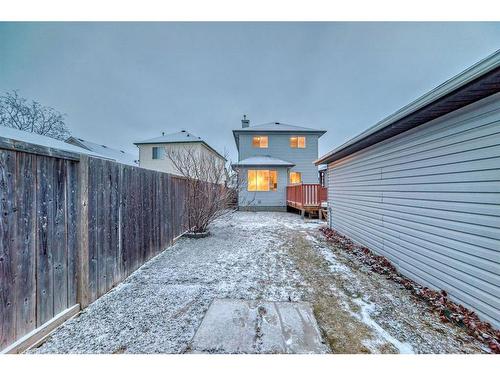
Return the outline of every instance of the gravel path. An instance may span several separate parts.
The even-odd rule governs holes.
[[[30,351],[34,353],[189,353],[189,344],[213,298],[258,299],[273,301],[307,301],[311,303],[324,338],[334,353],[470,353],[487,351],[484,345],[471,338],[460,329],[440,322],[438,318],[430,313],[422,302],[416,301],[408,292],[392,282],[371,272],[342,251],[325,242],[318,228],[322,223],[315,221],[304,221],[297,215],[286,213],[263,213],[237,212],[232,216],[213,225],[212,236],[202,239],[181,239],[173,246],[144,265],[121,284],[87,308],[77,317],[65,323],[41,346]]]

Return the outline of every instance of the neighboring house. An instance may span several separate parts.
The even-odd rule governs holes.
[[[65,142],[85,149],[96,153],[123,164],[126,164],[134,166],[138,166],[138,162],[134,156],[125,152],[121,150],[114,149],[107,146],[95,143],[79,138],[73,137],[69,137]]]
[[[500,328],[500,51],[469,68],[354,138],[320,158],[315,164],[328,163],[328,192],[329,226],[357,242],[390,259],[401,273],[430,288],[446,290],[451,299],[476,311],[480,317]]]
[[[326,131],[275,122],[250,127],[246,115],[242,121],[242,128],[233,130],[234,137],[238,152],[238,162],[233,164],[233,168],[238,170],[242,184],[239,194],[239,205],[241,209],[277,210],[286,211],[286,185],[306,183],[318,184],[318,168],[314,165],[314,161],[318,156],[318,140]]]
[[[181,174],[173,164],[166,154],[170,149],[174,152],[185,150],[199,152],[202,158],[205,154],[210,157],[214,157],[222,163],[226,163],[226,159],[219,153],[201,138],[192,134],[185,130],[179,132],[168,134],[162,134],[162,136],[133,143],[139,148],[139,165],[144,168],[156,170],[177,175]]]

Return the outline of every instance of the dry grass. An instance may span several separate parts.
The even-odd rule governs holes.
[[[415,299],[409,292],[392,281],[372,272],[340,249],[334,247],[323,239],[319,232],[311,231],[297,231],[287,234],[287,240],[283,246],[305,281],[303,288],[308,291],[304,297],[312,303],[318,323],[333,353],[398,353],[396,346],[384,340],[361,318],[359,300],[374,305],[376,310],[369,316],[387,333],[402,343],[409,343],[416,353],[476,353],[485,352],[485,346],[477,340],[472,339],[461,330],[440,322],[438,317],[432,314],[424,303]],[[331,265],[323,254],[329,251],[341,268],[338,272],[332,272]]]

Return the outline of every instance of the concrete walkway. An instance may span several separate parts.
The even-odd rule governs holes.
[[[310,305],[302,302],[283,302],[255,301],[227,299],[216,299],[210,306],[190,346],[190,351],[194,353],[220,353],[313,354],[329,353],[329,349],[325,344],[322,338]]]
[[[383,353],[471,353],[485,351],[484,347],[458,328],[442,323],[404,289],[379,275],[374,274],[342,251],[326,243],[318,229],[322,222],[304,221],[297,215],[285,213],[262,213],[238,212],[231,218],[219,221],[212,228],[212,236],[201,239],[181,239],[175,245],[147,263],[116,288],[85,309],[78,317],[65,323],[39,348],[33,349],[31,353],[101,353],[284,352]],[[289,316],[290,321],[302,318],[312,324],[303,325],[271,325],[280,312],[287,311],[298,306],[301,313]],[[249,330],[240,343],[228,346],[221,344],[235,335],[238,320],[245,311],[248,315],[245,325]],[[283,302],[297,302],[297,305],[279,304]],[[266,335],[277,339],[265,341]],[[313,320],[317,321],[320,338]],[[287,333],[279,327],[288,327]]]

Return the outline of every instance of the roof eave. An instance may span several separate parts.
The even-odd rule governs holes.
[[[237,137],[236,132],[236,130],[232,130],[234,139],[236,144],[237,150],[239,153],[239,137]]]
[[[342,145],[336,148],[315,161],[315,165],[329,163],[339,159],[415,127],[419,126],[474,102],[483,99],[500,91],[500,50],[499,50],[425,94],[419,98]],[[448,109],[442,109],[448,105]],[[408,123],[413,120],[413,124]],[[426,116],[424,111],[428,112]]]
[[[156,141],[147,141],[135,142],[132,144],[136,145],[155,144],[167,144],[186,143],[203,143],[204,141],[199,139],[198,140],[188,141],[164,141],[160,142]]]
[[[272,163],[258,164],[244,164],[234,163],[233,162],[232,167],[293,167],[297,164],[276,164]]]

